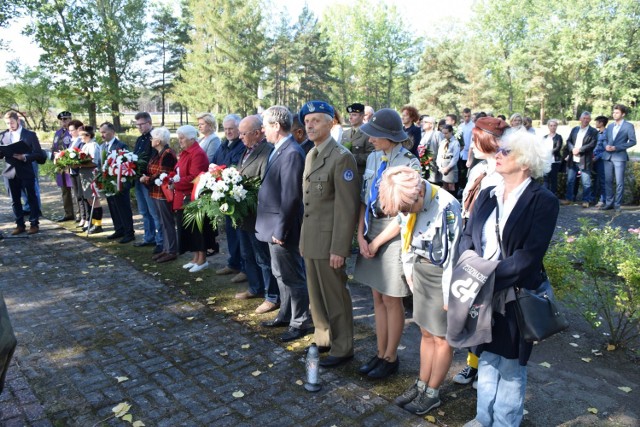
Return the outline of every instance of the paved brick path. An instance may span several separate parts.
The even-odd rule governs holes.
[[[256,333],[136,270],[131,265],[44,219],[41,233],[28,238],[7,238],[0,242],[0,268],[1,286],[19,343],[0,402],[0,424],[4,426],[95,425],[125,425],[121,420],[108,419],[114,406],[125,401],[132,405],[129,413],[149,426],[204,425],[226,426],[247,425],[281,426],[318,425],[427,425],[422,419],[412,416],[372,393],[330,372],[322,373],[323,391],[309,395],[296,381],[304,379],[304,365],[298,354],[287,351]],[[3,198],[0,204],[0,220],[6,235],[12,223],[7,200]],[[245,393],[243,398],[232,397],[237,390]],[[128,381],[118,382],[117,377],[127,377]]]

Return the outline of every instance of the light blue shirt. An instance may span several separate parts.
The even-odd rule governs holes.
[[[474,122],[470,120],[467,124],[463,122],[460,126],[462,133],[464,145],[463,149],[460,153],[460,158],[465,161],[468,159],[469,147],[470,149],[472,134],[472,130],[475,126]]]
[[[274,149],[271,153],[269,157],[268,162],[270,162],[276,153],[286,140],[290,137],[291,137],[291,134],[287,135],[287,136],[282,138],[275,144]]]

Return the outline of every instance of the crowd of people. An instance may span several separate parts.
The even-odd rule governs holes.
[[[603,117],[596,117],[596,130],[590,126],[591,116],[585,111],[565,143],[557,132],[558,120],[548,120],[549,135],[537,139],[529,118],[515,114],[508,120],[464,109],[461,122],[454,113],[439,121],[407,105],[399,112],[386,108],[376,111],[358,102],[346,107],[350,127],[343,131],[338,110],[324,101],[309,101],[295,115],[286,107],[272,106],[261,114],[242,118],[232,113],[222,119],[224,138],[217,138],[217,119],[209,113],[198,116],[198,129],[188,124],[177,129],[180,152],[171,149],[169,129],[153,127],[150,114],[142,111],[134,116],[140,134],[132,150],[144,164],[133,186],[138,210],[143,219],[142,240],[135,241],[129,185],[119,193],[103,197],[92,179],[109,152],[126,148],[109,122],[100,125],[101,145],[95,141],[95,130],[63,112],[58,115],[61,127],[55,134],[50,155],[73,146],[93,158],[91,166],[59,172],[56,180],[61,189],[64,214],[58,221],[74,221],[90,234],[102,233],[103,201],[105,197],[115,230],[106,238],[153,248],[152,259],[159,263],[171,262],[187,251],[193,256],[182,267],[193,273],[209,268],[207,257],[218,252],[217,230],[208,222],[202,230],[183,226],[183,210],[192,197],[194,179],[212,164],[234,166],[247,178],[261,178],[257,208],[236,229],[229,218],[224,225],[227,241],[227,260],[215,274],[232,275],[231,282],[248,284],[235,298],[262,300],[254,311],[259,314],[277,311],[275,318],[260,323],[264,328],[285,328],[279,339],[284,343],[311,334],[323,356],[319,365],[330,369],[354,358],[352,301],[347,285],[346,260],[357,245],[354,279],[371,288],[375,314],[376,352],[357,370],[371,379],[384,379],[399,371],[398,348],[405,324],[404,298],[413,297],[413,321],[421,328],[420,363],[416,380],[394,402],[410,412],[423,415],[441,404],[439,391],[451,366],[454,350],[446,337],[461,326],[449,320],[460,307],[459,300],[480,295],[477,289],[451,282],[459,258],[476,262],[494,286],[486,301],[473,301],[492,309],[490,342],[468,349],[467,367],[453,378],[462,385],[477,380],[477,415],[467,426],[519,425],[523,416],[528,359],[533,347],[520,336],[515,316],[514,286],[535,289],[544,279],[542,260],[550,242],[558,216],[557,175],[564,167],[568,176],[566,201],[574,201],[577,176],[583,187],[584,207],[598,200],[601,209],[620,209],[628,148],[636,144],[633,126],[624,120],[628,108],[615,104],[612,125]],[[35,133],[23,128],[16,113],[5,114],[7,129],[0,138],[7,167],[3,173],[16,219],[15,236],[26,231],[24,216],[30,220],[29,234],[37,233],[40,211],[34,166],[47,160]],[[3,150],[20,140],[29,147],[24,153]],[[165,189],[158,179],[163,173],[175,177]],[[596,170],[596,193],[591,189],[591,170]],[[30,214],[25,215],[21,199],[25,192]]]

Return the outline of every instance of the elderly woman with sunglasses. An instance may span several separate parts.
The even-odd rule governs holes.
[[[453,352],[446,339],[447,325],[447,309],[452,271],[458,257],[457,247],[462,228],[461,205],[449,192],[422,179],[419,172],[405,166],[389,168],[383,175],[379,190],[379,200],[382,211],[389,215],[398,213],[398,225],[401,229],[402,257],[405,276],[413,292],[413,320],[420,328],[422,336],[420,346],[420,367],[418,379],[401,395],[394,402],[411,413],[422,415],[441,405],[439,389],[445,378],[453,359]]]
[[[499,261],[495,270],[494,301],[503,301],[493,307],[491,334],[492,342],[482,345],[478,371],[477,413],[475,419],[467,423],[466,427],[495,426],[517,426],[522,422],[527,374],[526,366],[532,350],[532,343],[525,342],[518,329],[515,312],[515,286],[536,290],[543,281],[543,258],[553,235],[559,210],[559,201],[553,194],[535,181],[549,171],[552,152],[527,132],[516,132],[502,139],[496,154],[496,172],[502,176],[503,181],[482,191],[476,200],[459,246],[460,253],[471,249],[484,259]]]

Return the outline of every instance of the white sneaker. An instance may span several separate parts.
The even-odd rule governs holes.
[[[199,264],[194,264],[189,270],[189,272],[193,273],[198,272],[208,267],[209,265],[208,261],[206,261],[202,264],[198,265]]]
[[[184,269],[190,269],[195,265],[197,264],[190,262],[185,264],[181,267]]]

